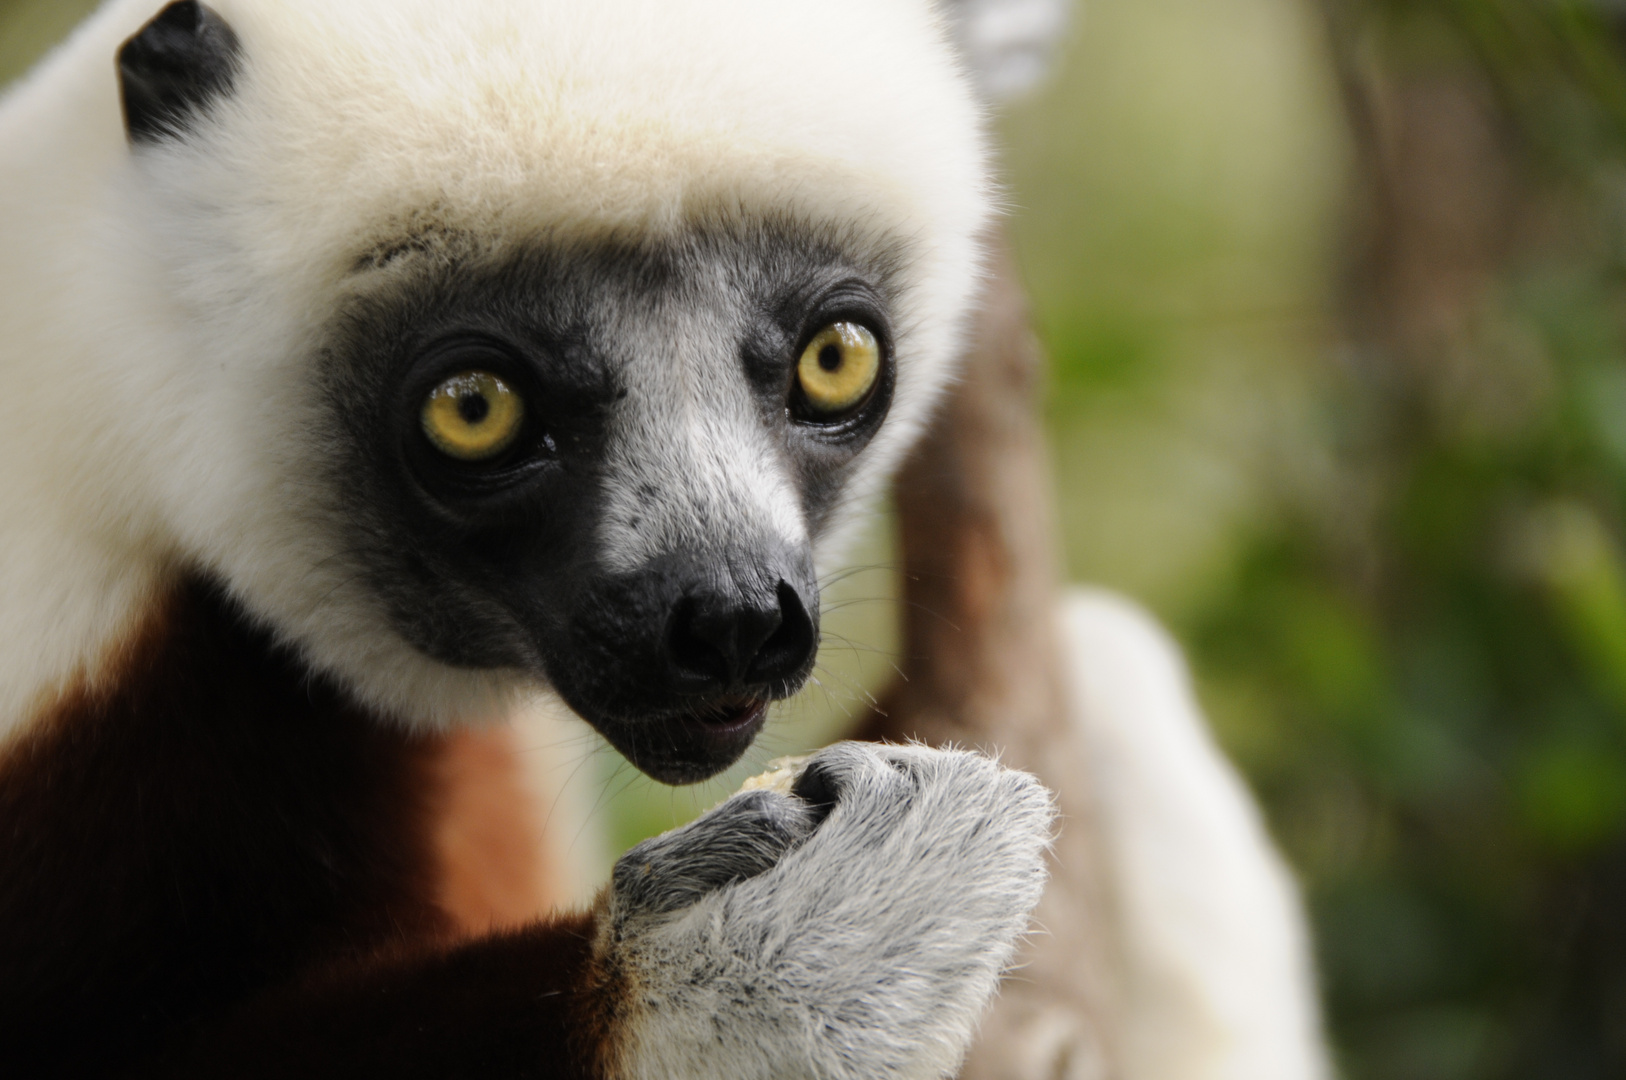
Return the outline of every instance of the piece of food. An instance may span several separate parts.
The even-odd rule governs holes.
[[[742,783],[740,791],[768,790],[789,796],[795,780],[802,768],[809,759],[809,755],[783,757],[772,760],[764,772],[748,778]]]

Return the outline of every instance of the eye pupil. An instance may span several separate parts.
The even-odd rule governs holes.
[[[838,420],[864,403],[877,381],[881,366],[881,352],[874,334],[861,323],[842,321],[826,325],[805,345],[797,363],[800,407],[821,423]]]
[[[419,417],[420,429],[434,447],[454,459],[471,462],[492,460],[516,442],[524,426],[525,408],[521,396],[499,377],[489,372],[474,370],[452,376],[433,388],[423,400]]]
[[[460,395],[457,402],[457,411],[462,420],[469,425],[476,425],[486,419],[491,410],[491,405],[488,399],[482,394],[473,393]]]

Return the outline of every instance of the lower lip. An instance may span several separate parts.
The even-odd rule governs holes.
[[[751,700],[743,703],[722,708],[686,718],[686,725],[711,737],[731,737],[760,727],[764,720],[768,702],[760,700]]]
[[[735,699],[731,702],[717,702],[708,709],[595,723],[603,733],[635,766],[658,781],[672,785],[691,784],[713,777],[738,760],[764,726],[768,702],[756,699]]]

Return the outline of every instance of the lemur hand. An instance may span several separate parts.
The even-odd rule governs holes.
[[[599,944],[601,969],[614,981],[618,1010],[614,1070],[628,1078],[866,1078],[937,1078],[953,1073],[1040,894],[1053,817],[1050,797],[1034,778],[969,752],[848,743],[828,748],[807,763],[789,797],[768,791],[743,792],[688,826],[638,845],[619,861]]]

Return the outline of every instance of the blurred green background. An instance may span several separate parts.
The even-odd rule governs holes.
[[[1350,1079],[1590,1078],[1626,1075],[1626,340],[1626,5],[1599,0],[1085,0],[1056,78],[999,118],[1015,244],[1054,363],[1048,408],[1069,574],[1125,590],[1153,607],[1185,641],[1218,734],[1251,780],[1307,890],[1340,1070]],[[745,769],[829,736],[888,675],[892,591],[884,526],[857,560],[872,567],[838,586],[819,686],[787,708]],[[653,788],[585,744],[619,845],[696,812],[738,781],[678,792]],[[0,0],[0,83],[19,73],[91,5],[78,0]]]

